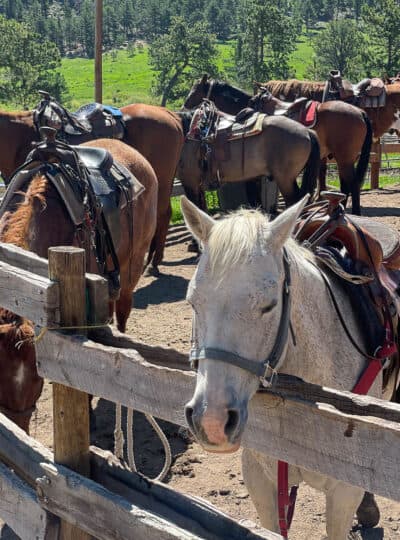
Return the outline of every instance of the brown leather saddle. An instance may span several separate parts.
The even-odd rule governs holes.
[[[328,269],[341,279],[342,284],[348,293],[354,310],[359,320],[361,327],[366,329],[365,340],[368,355],[373,356],[376,350],[381,347],[385,337],[385,324],[389,319],[397,345],[400,305],[399,287],[400,283],[400,237],[397,232],[386,225],[368,218],[346,214],[341,203],[345,199],[345,194],[334,192],[322,192],[323,201],[306,206],[296,226],[295,238],[306,247],[312,250],[320,267]],[[397,352],[385,373],[384,381],[386,385],[392,375],[399,371],[399,356]]]
[[[323,98],[323,102],[332,99],[338,99],[349,102],[363,108],[376,108],[385,106],[386,102],[386,91],[384,83],[380,78],[366,78],[355,84],[343,79],[339,70],[331,70],[325,88]]]
[[[259,86],[259,92],[249,100],[249,107],[251,107],[255,110],[276,116],[285,116],[303,124],[310,128],[314,127],[317,121],[317,115],[319,103],[304,97],[299,98],[293,102],[288,102],[282,101],[272,95],[272,94],[265,86]],[[312,113],[310,119],[308,113],[312,108]]]

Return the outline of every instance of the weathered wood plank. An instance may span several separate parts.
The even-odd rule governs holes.
[[[99,540],[110,540],[134,538],[138,540],[147,540],[152,537],[161,540],[196,540],[200,537],[176,526],[153,513],[144,511],[118,495],[112,493],[96,483],[79,475],[60,465],[42,464],[43,476],[37,480],[38,484],[37,494],[42,506],[51,512],[74,525],[78,526]]]
[[[193,497],[188,497],[164,484],[156,482],[149,482],[144,476],[133,474],[122,466],[112,453],[92,446],[91,451],[91,464],[92,478],[109,490],[122,496],[131,502],[164,518],[202,538],[209,540],[216,540],[228,538],[232,540],[245,540],[268,539],[281,539],[281,536],[256,526],[254,523],[250,529],[241,525],[201,498]]]
[[[6,263],[0,261],[0,304],[1,306],[33,321],[40,326],[53,326],[58,325],[60,319],[59,306],[59,286],[48,279],[27,271],[11,266]]]
[[[90,436],[89,419],[89,397],[84,393],[77,389],[55,383],[52,387],[53,391],[53,432],[54,458],[56,462],[65,465],[82,474],[89,476],[90,472],[89,453]],[[63,326],[86,326],[85,269],[85,249],[68,246],[59,246],[48,248],[49,272],[49,278],[59,283],[60,289],[60,321]],[[88,534],[69,522],[61,521],[60,530],[62,540],[90,540]]]
[[[153,507],[153,511],[168,519],[179,527],[185,530],[185,523],[189,524],[188,530],[208,540],[225,540],[224,530],[233,531],[230,540],[245,538],[249,540],[280,540],[280,536],[263,529],[249,530],[223,514],[216,508],[204,501],[183,495],[162,484],[148,480],[137,474],[129,472],[120,465],[116,461],[110,453],[91,446],[91,461],[95,478],[100,476],[105,488],[125,497],[128,501],[145,510]],[[24,476],[31,485],[36,485],[36,478],[43,476],[42,463],[50,464],[54,462],[54,456],[48,449],[27,434],[5,416],[0,413],[0,459],[7,462],[17,471],[25,471]],[[222,533],[218,536],[218,523],[223,524]],[[235,531],[240,531],[241,535],[237,536]],[[204,529],[204,537],[200,534]],[[223,516],[220,522],[218,516]]]
[[[48,260],[39,256],[32,252],[23,249],[12,244],[4,243],[0,243],[0,261],[15,267],[48,279]],[[99,275],[90,273],[86,273],[86,287],[88,292],[89,304],[88,323],[93,324],[103,324],[107,322],[108,318],[108,285],[107,280]],[[34,320],[38,325],[39,321]]]
[[[381,145],[382,149],[382,153],[388,153],[386,154],[393,153],[400,153],[400,143],[382,143]]]
[[[398,457],[400,453],[400,423],[392,422],[399,419],[400,405],[384,403],[379,400],[338,392],[351,402],[352,415],[336,410],[333,406],[316,402],[306,402],[297,396],[293,398],[262,394],[256,395],[250,405],[248,425],[244,437],[244,444],[261,452],[339,479],[392,499],[400,500],[400,470],[398,466]],[[185,425],[183,407],[193,394],[195,382],[195,373],[165,368],[147,362],[134,350],[106,347],[77,336],[66,336],[56,333],[48,333],[38,345],[37,350],[40,374],[52,380],[71,385],[87,392],[125,405],[180,425]],[[367,416],[370,410],[381,414],[381,419]],[[368,409],[366,402],[373,408]]]
[[[0,518],[23,540],[57,540],[58,536],[58,519],[51,516],[38,504],[36,494],[34,490],[20,479],[14,472],[7,468],[4,464],[0,463]]]

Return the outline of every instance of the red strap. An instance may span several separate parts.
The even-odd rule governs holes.
[[[282,461],[278,461],[278,506],[279,524],[281,535],[284,539],[287,539],[294,511],[297,493],[297,486],[292,487],[290,497],[288,493],[288,463]],[[375,353],[375,359],[371,360],[351,392],[361,395],[366,395],[383,367],[382,360],[394,354],[397,350],[397,346],[392,340],[392,334],[390,329],[387,324],[386,338],[382,347]]]

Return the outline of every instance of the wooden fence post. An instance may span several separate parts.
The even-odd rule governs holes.
[[[381,152],[382,152],[380,139],[379,141],[372,144],[371,151],[371,157],[370,161],[371,165],[371,179],[370,183],[371,185],[371,189],[379,189],[379,173],[381,165]]]
[[[53,415],[54,437],[54,457],[56,462],[65,465],[79,473],[88,476],[90,472],[89,453],[90,438],[88,394],[60,384],[53,383]],[[49,248],[48,252],[49,270],[49,278],[60,283],[60,327],[84,326],[86,322],[85,267],[85,250],[78,248],[67,246]],[[61,524],[60,540],[89,540],[91,536],[76,527],[64,521]],[[82,329],[77,333],[85,333]]]

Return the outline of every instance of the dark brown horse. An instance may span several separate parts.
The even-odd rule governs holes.
[[[352,195],[352,208],[354,213],[360,214],[360,188],[363,182],[368,165],[372,138],[372,130],[367,117],[364,112],[349,104],[337,101],[330,101],[319,106],[316,123],[314,127],[319,139],[321,157],[324,161],[323,169],[320,175],[320,191],[325,190],[326,157],[333,158],[337,162],[342,192]],[[214,102],[218,108],[231,114],[236,114],[244,107],[249,106],[268,115],[274,115],[278,109],[283,109],[285,104],[281,102],[264,89],[255,96],[249,94],[226,83],[204,77],[194,84],[185,103],[185,107],[193,107],[200,103],[203,98],[207,97]],[[358,159],[357,168],[353,167]]]
[[[94,141],[84,145],[101,147],[109,151],[114,159],[126,167],[141,183],[145,189],[131,204],[133,212],[127,206],[120,211],[120,239],[115,247],[120,267],[120,280],[121,288],[120,297],[115,303],[110,303],[110,312],[115,312],[118,329],[124,332],[132,304],[132,293],[142,272],[144,260],[156,227],[157,189],[157,180],[153,169],[144,157],[135,150],[120,141],[107,139]],[[0,241],[17,245],[46,258],[49,246],[66,245],[81,246],[81,238],[53,184],[44,176],[38,174],[32,178],[17,196],[19,200],[18,204],[11,198],[0,222]],[[4,310],[0,309],[0,412],[4,412],[27,431],[32,408],[40,394],[42,383],[36,372],[33,341],[33,325],[19,316]],[[98,268],[93,249],[86,248],[87,270],[96,272]],[[133,230],[133,237],[128,233]]]
[[[386,103],[384,107],[374,108],[366,108],[364,109],[372,124],[374,140],[377,140],[387,131],[396,119],[396,114],[400,108],[400,83],[396,82],[394,84],[386,85]],[[319,101],[321,102],[325,86],[325,82],[321,82],[301,81],[293,79],[286,81],[270,81],[263,84],[274,96],[287,101],[292,101],[300,97],[305,97]]]
[[[157,227],[149,251],[147,263],[152,265],[155,273],[163,257],[164,246],[171,213],[170,198],[172,190],[174,176],[184,140],[181,124],[171,112],[161,107],[143,104],[133,104],[122,108],[126,128],[124,142],[138,150],[151,164],[156,174],[158,181]],[[33,112],[11,112],[0,111],[0,172],[7,178],[19,166],[23,163],[30,148],[31,143],[39,139],[33,121]]]

